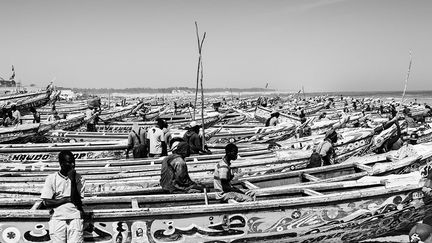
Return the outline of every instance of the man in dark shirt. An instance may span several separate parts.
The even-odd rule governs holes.
[[[184,141],[188,143],[190,147],[190,150],[191,154],[207,153],[209,153],[209,151],[205,150],[202,145],[202,141],[199,135],[200,125],[197,124],[196,121],[192,121],[189,126],[188,130],[183,137]]]
[[[164,191],[168,193],[194,193],[201,192],[203,189],[201,185],[199,185],[193,181],[190,178],[185,160],[186,157],[190,156],[190,149],[189,145],[185,142],[179,142],[177,145],[173,144],[173,153],[163,159],[162,163],[161,172],[160,184]]]

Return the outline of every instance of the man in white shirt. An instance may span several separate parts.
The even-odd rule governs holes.
[[[149,157],[159,157],[163,155],[166,155],[166,146],[164,133],[162,130],[164,123],[163,119],[158,118],[160,119],[157,119],[157,126],[151,127],[153,128],[148,129],[147,134],[147,139],[149,139]]]
[[[90,105],[86,111],[87,128],[87,132],[96,132],[96,116],[94,116],[96,113],[96,108],[90,107]]]
[[[44,186],[41,192],[41,198],[46,207],[51,209],[51,218],[49,222],[49,229],[51,241],[55,243],[60,242],[70,242],[83,243],[83,218],[82,199],[84,194],[85,182],[81,175],[75,172],[75,158],[71,151],[61,151],[59,154],[60,171],[49,175],[46,179]]]
[[[14,118],[15,124],[21,124],[21,115],[19,111],[19,110],[16,109],[16,105],[12,105],[11,107],[12,115],[15,119]]]

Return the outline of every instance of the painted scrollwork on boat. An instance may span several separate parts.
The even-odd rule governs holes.
[[[304,207],[270,208],[260,210],[246,211],[242,213],[201,213],[194,216],[188,215],[178,215],[160,216],[152,219],[148,217],[126,218],[119,217],[115,220],[109,220],[98,222],[86,222],[84,228],[84,237],[86,242],[212,242],[235,242],[284,240],[284,242],[320,242],[324,241],[355,242],[377,236],[392,231],[412,226],[426,214],[432,211],[432,207],[425,207],[424,200],[424,193],[420,190],[415,190],[405,194],[399,193],[394,195],[339,203],[329,207],[317,205],[308,205]],[[47,242],[49,234],[46,222],[38,222],[7,223],[0,223],[0,241],[7,243],[26,241],[27,242]]]
[[[432,202],[432,163],[430,162],[429,162],[420,170],[422,178],[421,182],[419,183],[422,183],[422,191],[425,195],[425,201],[426,199],[428,203]]]
[[[225,239],[236,238],[246,234],[246,218],[242,215],[236,214],[234,215],[223,215],[192,219],[162,220],[156,220],[151,223],[151,228],[152,236],[156,242],[160,242],[187,241],[188,237],[199,238],[207,240]]]

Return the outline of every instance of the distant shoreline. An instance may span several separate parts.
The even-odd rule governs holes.
[[[152,88],[136,88],[114,89],[102,88],[104,89],[96,88],[77,88],[57,87],[57,89],[67,89],[76,92],[94,94],[114,94],[112,93],[120,94],[122,93],[130,95],[136,94],[138,95],[142,94],[155,95],[195,95],[195,88],[183,87]],[[248,94],[246,93],[257,94],[261,93],[266,94],[303,94],[302,92],[294,91],[284,91],[272,89],[258,88],[204,88],[204,93],[207,94],[240,94]],[[394,96],[402,95],[402,90],[397,91],[319,91],[305,92],[306,95],[337,95],[352,96],[385,95],[396,95]],[[425,95],[430,94],[432,97],[432,90],[414,90],[408,91],[407,89],[406,94],[415,95]]]

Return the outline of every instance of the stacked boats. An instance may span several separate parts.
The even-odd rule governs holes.
[[[42,123],[36,130],[55,143],[5,144],[0,147],[0,242],[49,242],[49,211],[44,208],[39,197],[46,176],[59,170],[56,154],[63,149],[71,150],[76,157],[76,169],[86,180],[84,204],[86,215],[84,231],[85,242],[324,242],[356,242],[408,230],[432,211],[431,196],[426,190],[431,186],[432,170],[432,131],[427,122],[415,127],[410,126],[404,119],[397,121],[408,136],[415,133],[417,137],[417,145],[405,144],[400,149],[381,154],[373,154],[373,150],[394,133],[395,125],[385,130],[381,124],[390,119],[374,111],[362,112],[342,111],[346,106],[328,99],[324,102],[309,101],[294,105],[292,100],[277,99],[271,108],[247,104],[248,98],[239,106],[227,104],[216,111],[206,108],[206,113],[193,115],[188,108],[180,111],[168,103],[145,109],[145,102],[135,101],[126,106],[102,110],[103,123],[97,127],[98,132],[84,132],[85,121],[73,123],[71,118],[86,117],[79,112],[55,123]],[[197,154],[186,159],[191,179],[206,186],[204,193],[184,194],[164,194],[159,184],[162,158],[126,159],[127,137],[134,121],[145,129],[156,124],[153,118],[165,117],[170,125],[172,137],[182,137],[188,124],[193,120],[203,123],[205,139],[213,154]],[[240,187],[255,190],[255,201],[242,203],[222,203],[218,201],[212,187],[214,165],[224,156],[224,146],[229,142],[238,144],[240,157],[231,164],[235,177],[233,183]],[[340,137],[335,145],[336,156],[333,165],[315,168],[307,168],[313,148],[324,139],[324,133],[335,128]],[[265,121],[275,110],[280,113],[278,126],[264,127]],[[300,138],[297,132],[308,125],[312,131],[310,136]],[[293,106],[304,110],[306,121],[302,123]],[[321,118],[324,108],[329,116],[325,119]],[[57,101],[57,109],[61,109],[62,102]],[[66,103],[64,107],[80,107]],[[205,108],[215,101],[210,99]],[[420,113],[428,110],[417,108]]]

